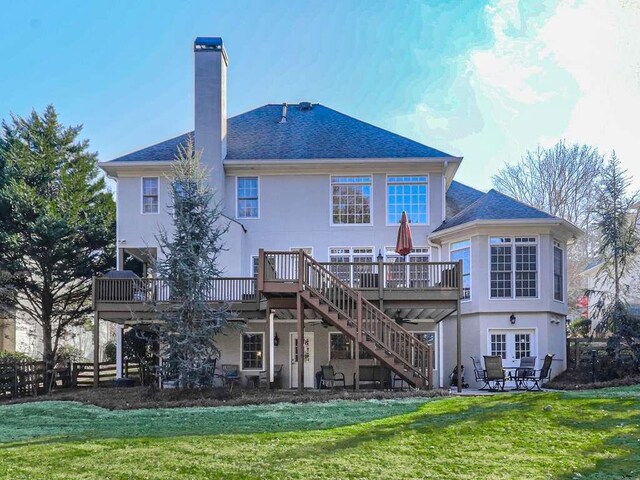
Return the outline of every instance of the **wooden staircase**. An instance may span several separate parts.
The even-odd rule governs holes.
[[[315,311],[327,322],[358,343],[358,347],[367,349],[372,355],[411,385],[420,388],[432,388],[432,347],[419,340],[370,302],[363,298],[361,292],[352,289],[326,268],[304,252],[261,252],[260,258],[265,262],[260,269],[264,276],[259,286],[270,280],[287,284],[287,288],[281,290],[293,293],[295,284],[295,294],[299,296],[305,305]],[[288,259],[277,258],[277,255],[286,255]],[[278,271],[286,273],[283,278]]]

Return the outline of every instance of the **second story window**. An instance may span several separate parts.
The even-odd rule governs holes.
[[[158,177],[142,177],[142,213],[149,214],[156,214],[159,210],[159,181]]]
[[[237,177],[237,218],[259,218],[259,184],[258,177]]]
[[[462,260],[462,275],[463,299],[468,299],[471,297],[470,292],[471,285],[470,252],[470,240],[458,242],[452,244],[451,247],[450,260],[456,262]]]
[[[427,191],[427,176],[387,176],[387,224],[396,224],[400,222],[403,210],[407,213],[409,221],[414,224],[428,224]]]
[[[490,241],[490,258],[491,262],[490,275],[490,298],[532,298],[537,296],[537,239],[533,237],[492,237]]]
[[[371,224],[371,189],[372,181],[370,176],[363,177],[331,177],[332,199],[332,225],[338,225],[361,224]]]
[[[564,272],[563,251],[559,242],[554,241],[553,272],[554,280],[553,287],[554,295],[554,299],[558,301],[564,301]]]

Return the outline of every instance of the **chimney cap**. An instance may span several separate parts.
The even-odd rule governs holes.
[[[197,37],[194,42],[194,52],[203,51],[219,51],[221,52],[226,63],[228,64],[228,59],[226,51],[224,47],[222,37]]]
[[[201,47],[211,49],[215,49],[219,50],[223,46],[223,42],[221,37],[197,37],[194,42],[194,47]]]

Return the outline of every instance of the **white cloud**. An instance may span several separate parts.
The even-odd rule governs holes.
[[[640,163],[636,158],[640,153],[640,11],[640,2],[615,0],[563,0],[533,14],[524,14],[518,0],[496,0],[486,8],[487,21],[496,40],[491,47],[469,53],[469,66],[479,103],[490,99],[490,110],[483,109],[483,116],[493,116],[487,123],[510,126],[509,135],[520,140],[494,146],[505,155],[509,153],[511,161],[518,159],[523,152],[508,152],[507,144],[522,143],[533,149],[536,143],[548,144],[562,138],[593,145],[607,153],[614,149],[635,179],[636,185],[640,185]],[[517,125],[517,118],[528,118],[525,124]]]

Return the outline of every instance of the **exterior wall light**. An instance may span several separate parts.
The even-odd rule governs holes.
[[[280,340],[276,331],[274,338],[273,339],[273,343],[276,348],[279,345],[280,341]]]
[[[516,322],[516,318],[515,314],[511,314],[509,318],[511,324],[514,325]]]

